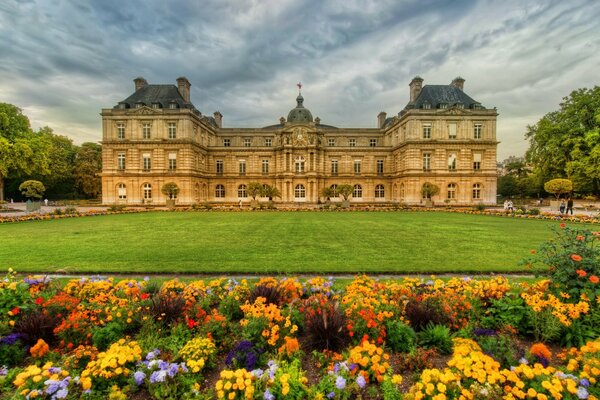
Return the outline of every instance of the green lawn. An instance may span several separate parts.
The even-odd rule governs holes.
[[[242,212],[156,212],[30,222],[0,225],[0,269],[11,267],[20,272],[30,271],[51,273],[56,271],[96,273],[266,273],[366,273],[515,272],[523,270],[518,264],[534,248],[552,236],[551,228],[556,222],[434,212]]]

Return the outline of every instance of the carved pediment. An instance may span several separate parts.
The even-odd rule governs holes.
[[[142,106],[142,107],[132,109],[127,112],[128,115],[153,115],[158,114],[161,112],[159,110],[151,108],[146,106]]]
[[[445,109],[439,110],[438,109],[438,114],[447,115],[472,115],[472,111],[471,110],[457,107],[453,107]]]

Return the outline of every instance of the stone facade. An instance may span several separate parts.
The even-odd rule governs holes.
[[[283,197],[274,199],[276,203],[297,204],[316,204],[325,200],[320,194],[322,187],[350,183],[355,189],[350,203],[387,203],[426,204],[420,191],[426,181],[437,185],[441,191],[431,199],[436,205],[496,204],[496,110],[485,108],[463,92],[464,79],[457,78],[449,85],[422,85],[423,80],[417,76],[410,84],[410,101],[403,110],[390,119],[383,111],[377,118],[377,128],[339,128],[322,124],[303,104],[304,99],[299,94],[296,107],[278,124],[262,128],[226,128],[222,126],[222,115],[204,116],[190,102],[190,84],[186,78],[177,78],[177,85],[149,85],[142,77],[134,80],[136,92],[113,108],[102,110],[103,140],[102,198],[104,204],[165,204],[167,197],[160,192],[166,182],[175,182],[180,189],[176,204],[210,203],[237,204],[251,202],[244,188],[251,181],[278,187]]]

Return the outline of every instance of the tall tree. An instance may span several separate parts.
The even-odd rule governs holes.
[[[74,167],[75,181],[81,192],[88,197],[95,198],[101,193],[101,179],[99,175],[102,169],[102,149],[100,145],[92,142],[84,142],[77,151]]]
[[[600,87],[596,86],[592,89],[580,89],[572,92],[569,96],[564,98],[559,110],[547,114],[534,125],[528,127],[526,137],[529,141],[530,147],[526,154],[528,161],[534,165],[534,172],[545,181],[555,178],[567,177],[573,181],[575,188],[578,192],[600,194]]]

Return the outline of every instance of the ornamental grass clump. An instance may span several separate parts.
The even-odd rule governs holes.
[[[331,302],[324,294],[317,294],[303,301],[303,308],[305,324],[305,335],[307,347],[311,350],[321,350],[338,351],[344,348],[349,341],[348,322],[346,315],[337,302]]]
[[[157,321],[159,321],[166,325],[178,322],[183,318],[186,305],[186,301],[184,297],[180,295],[171,295],[163,293],[158,293],[151,298],[151,303],[149,307],[149,314]]]

